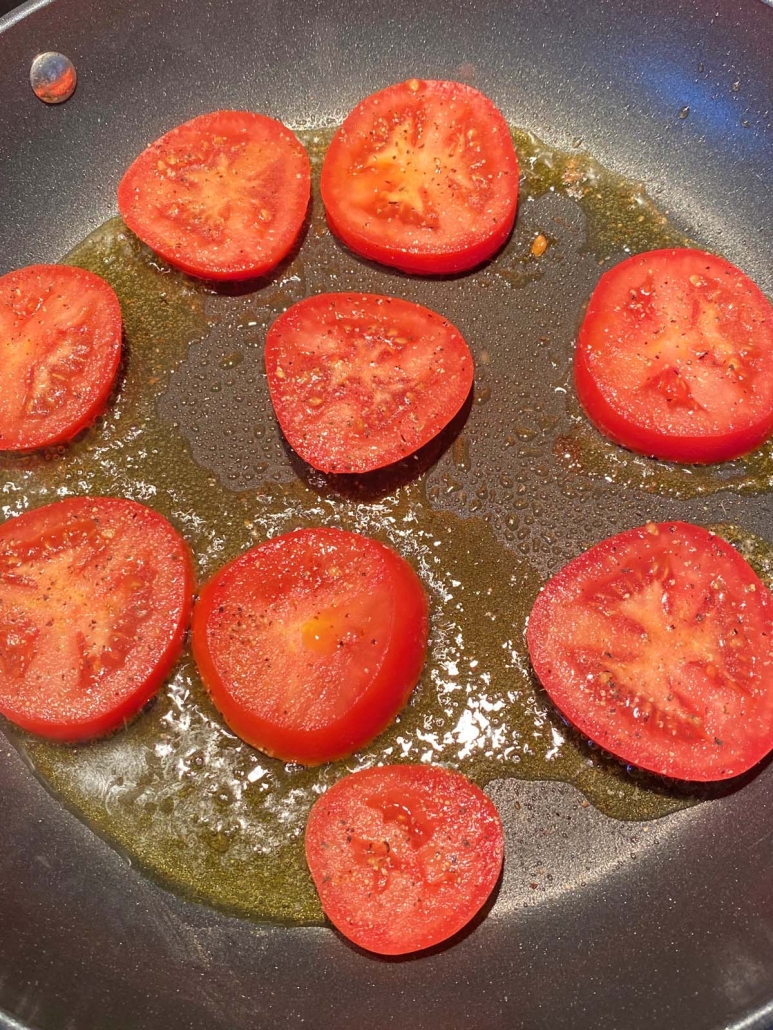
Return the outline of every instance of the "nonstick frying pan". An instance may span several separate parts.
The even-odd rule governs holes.
[[[768,764],[738,790],[637,830],[577,806],[578,793],[566,785],[509,781],[490,787],[506,819],[509,851],[504,881],[489,917],[449,948],[404,961],[381,961],[348,947],[328,929],[263,926],[181,899],[143,876],[44,790],[12,746],[0,736],[0,998],[1,1026],[89,1030],[228,1030],[307,1027],[506,1030],[569,1027],[578,1030],[762,1030],[773,1025],[773,772]],[[335,123],[362,95],[411,75],[467,79],[494,98],[509,120],[564,148],[576,141],[612,169],[642,182],[687,234],[745,268],[770,296],[773,289],[773,10],[761,0],[427,0],[379,5],[363,0],[54,0],[32,1],[0,22],[0,270],[57,258],[115,211],[115,185],[130,159],[163,130],[201,111],[233,106],[262,110],[293,125]],[[682,517],[706,523],[728,519],[773,540],[771,496],[724,492],[689,501],[635,494],[609,483],[585,501],[549,500],[543,517],[573,550],[646,517]],[[36,53],[53,48],[72,57],[81,78],[75,97],[59,109],[40,105],[28,87],[29,64]],[[554,888],[536,898],[526,882],[538,864],[552,870]],[[543,577],[561,564],[556,556],[543,559]],[[516,337],[508,343],[514,358],[528,342]]]

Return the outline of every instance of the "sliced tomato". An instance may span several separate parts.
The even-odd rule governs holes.
[[[642,454],[677,461],[701,463],[730,460],[761,444],[773,431],[773,308],[750,278],[722,258],[689,248],[648,252],[627,259],[603,275],[592,297],[578,337],[575,361],[577,395],[590,418],[610,439]]]
[[[24,451],[68,441],[99,414],[109,397],[120,363],[122,346],[122,320],[119,300],[110,286],[100,277],[82,269],[61,265],[35,265],[16,270],[0,277],[0,450]]]
[[[192,568],[187,546],[175,529],[159,514],[140,504],[119,498],[87,497],[64,500],[10,519],[0,527],[0,713],[25,730],[57,740],[80,741],[110,732],[135,715],[160,687],[180,653],[190,613],[193,587]]]
[[[412,79],[372,94],[357,105],[336,133],[325,158],[321,176],[321,192],[331,230],[354,251],[367,258],[417,274],[447,274],[470,269],[491,257],[504,243],[513,227],[518,199],[519,168],[510,132],[502,114],[488,98],[469,86],[453,82]]]
[[[394,765],[369,769],[344,777],[315,802],[308,820],[305,839],[307,861],[326,915],[337,928],[359,946],[381,954],[396,955],[427,948],[448,939],[472,919],[491,895],[501,872],[504,846],[502,825],[494,804],[480,789],[460,774],[435,766]]]
[[[377,469],[406,457],[434,438],[462,408],[473,383],[473,358],[463,337],[451,323],[428,309],[400,299],[366,294],[331,293],[314,296],[295,304],[274,322],[267,336],[265,356],[270,394],[278,419],[288,442],[306,462],[328,473],[359,473]]]
[[[386,546],[361,535],[331,528],[298,530],[275,538],[241,555],[218,572],[202,589],[193,617],[193,650],[201,674],[215,704],[233,731],[253,746],[282,760],[314,765],[348,755],[380,733],[405,704],[418,679],[425,659],[428,630],[428,606],[424,589],[410,565]]]
[[[145,243],[172,264],[195,276],[220,280],[243,279],[265,274],[289,253],[302,227],[310,199],[310,163],[307,153],[294,134],[279,122],[260,114],[236,111],[220,111],[200,116],[176,127],[150,145],[130,166],[118,187],[118,206],[125,223]]]
[[[625,761],[663,775],[697,781],[721,780],[747,771],[773,748],[773,597],[739,553],[722,539],[693,524],[673,522],[642,526],[607,539],[575,559],[550,580],[538,597],[529,618],[527,641],[534,670],[555,704],[584,734]]]

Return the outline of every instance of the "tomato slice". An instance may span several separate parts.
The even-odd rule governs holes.
[[[0,450],[17,451],[29,450],[68,441],[101,412],[108,398],[120,364],[122,344],[122,321],[119,300],[107,282],[89,271],[62,265],[35,265],[12,271],[0,279]]]
[[[462,408],[473,383],[473,358],[463,337],[450,322],[428,309],[400,299],[366,294],[334,293],[314,296],[295,304],[275,321],[267,336],[265,356],[270,395],[283,432],[294,450],[315,468],[332,473],[360,473],[380,468],[410,455],[437,435]]]
[[[486,902],[498,880],[502,866],[504,845],[502,825],[494,804],[480,789],[460,774],[435,766],[394,765],[360,771],[343,778],[316,801],[308,819],[305,840],[307,861],[326,915],[337,928],[359,946],[381,954],[396,955],[423,949],[444,941],[465,926]]]
[[[424,589],[410,565],[386,546],[361,535],[332,528],[301,529],[275,538],[244,553],[220,570],[202,589],[193,617],[193,651],[204,682],[228,725],[244,740],[275,758],[313,765],[348,755],[380,733],[404,706],[421,672],[426,653],[428,630],[428,606]]]
[[[445,274],[467,270],[490,258],[504,243],[513,227],[518,199],[519,167],[510,132],[502,114],[488,98],[471,87],[456,82],[411,79],[373,94],[357,104],[337,132],[326,155],[321,176],[321,191],[330,228],[348,247],[367,258],[417,274]]]
[[[679,521],[639,527],[609,538],[570,562],[542,589],[529,618],[527,641],[534,670],[555,704],[585,735],[627,762],[667,776],[698,781],[722,780],[749,770],[773,748],[773,597],[743,558],[727,542],[697,526]]]
[[[584,409],[599,429],[617,443],[650,456],[684,462],[703,463],[730,460],[761,444],[773,431],[773,308],[753,281],[724,259],[695,250],[675,249],[645,253],[627,259],[603,275],[592,297],[578,337],[575,361],[576,390]]]
[[[111,732],[137,713],[156,692],[179,657],[191,609],[193,585],[191,560],[184,540],[162,516],[137,502],[117,498],[87,497],[64,500],[8,520],[0,528],[0,713],[25,730],[57,740],[78,741]]]
[[[277,121],[261,114],[235,111],[220,111],[199,116],[173,129],[151,144],[130,166],[117,189],[120,214],[131,230],[167,261],[193,275],[218,280],[244,279],[264,274],[278,264],[290,251],[302,227],[310,200],[310,163],[307,153],[293,133]]]

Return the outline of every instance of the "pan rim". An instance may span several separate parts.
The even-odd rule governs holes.
[[[0,17],[0,34],[1,34],[34,12],[45,7],[54,2],[54,0],[28,0]]]

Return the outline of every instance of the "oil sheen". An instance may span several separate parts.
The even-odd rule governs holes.
[[[115,218],[100,227],[63,259],[102,275],[119,294],[125,319],[126,356],[117,387],[104,416],[69,447],[29,456],[2,456],[4,517],[71,495],[104,494],[134,498],[164,513],[183,533],[195,554],[200,582],[247,547],[302,525],[335,525],[369,534],[393,546],[415,566],[430,595],[432,627],[427,665],[410,704],[392,727],[351,759],[310,770],[268,759],[230,733],[209,701],[188,652],[154,702],[124,732],[86,746],[58,747],[9,730],[41,779],[75,812],[146,871],[189,896],[259,919],[312,924],[323,916],[302,857],[305,818],[314,799],[346,772],[385,762],[441,762],[484,784],[499,777],[564,780],[574,785],[605,814],[624,819],[654,818],[696,801],[689,790],[625,767],[581,738],[559,717],[531,675],[524,640],[525,621],[542,580],[582,547],[646,514],[636,505],[653,492],[677,498],[724,489],[765,489],[773,472],[768,452],[699,474],[632,456],[604,440],[585,424],[571,399],[571,349],[582,306],[602,269],[628,253],[686,242],[638,186],[612,175],[582,153],[560,153],[520,130],[514,133],[523,174],[519,218],[513,237],[497,259],[470,275],[428,281],[409,277],[363,262],[340,246],[327,230],[316,184],[330,132],[299,133],[312,156],[316,187],[302,242],[273,275],[251,283],[226,286],[197,282],[167,267]],[[461,328],[476,357],[475,399],[437,441],[393,469],[359,478],[322,476],[305,466],[284,444],[271,410],[263,372],[263,343],[269,323],[291,303],[325,289],[393,293],[438,309]],[[767,575],[773,566],[764,544],[732,529]],[[600,490],[618,490],[610,513]]]

